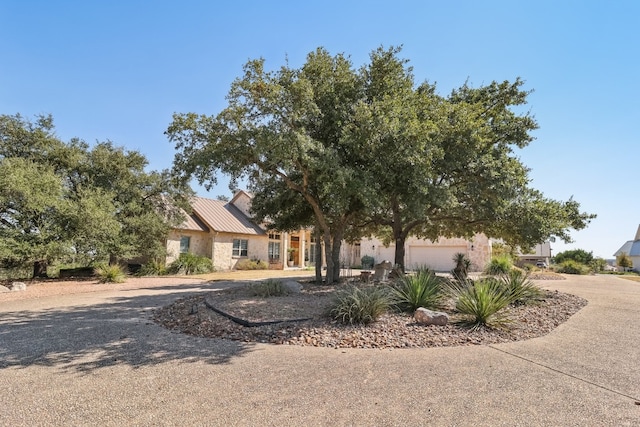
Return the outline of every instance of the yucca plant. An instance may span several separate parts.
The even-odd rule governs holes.
[[[396,286],[392,287],[392,299],[395,306],[402,311],[409,312],[414,312],[418,307],[431,308],[436,308],[440,306],[445,296],[442,287],[442,279],[438,277],[432,272],[428,270],[419,270],[417,274],[403,277]]]
[[[500,276],[500,280],[503,284],[504,290],[511,298],[513,304],[524,304],[541,299],[543,295],[543,291],[530,280],[528,275],[529,274],[517,269],[513,269],[507,273]]]
[[[106,264],[99,264],[95,269],[95,273],[98,278],[99,283],[121,283],[125,281],[125,274],[123,270],[120,266],[116,264],[112,265]]]
[[[448,293],[455,299],[455,310],[462,315],[461,324],[468,326],[473,330],[477,329],[483,326],[496,327],[502,326],[509,321],[508,317],[501,311],[514,301],[508,292],[506,292],[502,282],[493,278],[486,278],[471,284],[467,281],[463,282],[453,281],[449,282],[448,287]]]
[[[388,290],[378,287],[374,287],[360,288],[356,286],[350,286],[339,291],[336,296],[328,311],[328,315],[333,319],[345,324],[368,324],[374,322],[383,314],[388,311],[391,301]]]

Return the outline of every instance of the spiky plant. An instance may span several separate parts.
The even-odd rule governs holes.
[[[403,277],[398,284],[391,288],[393,304],[402,311],[409,312],[414,312],[418,307],[431,308],[436,308],[440,306],[445,295],[442,286],[442,279],[438,277],[429,270],[420,270],[417,274]]]
[[[120,266],[116,264],[112,265],[106,264],[99,264],[95,269],[95,273],[98,278],[99,283],[121,283],[125,281],[125,274],[123,270]]]
[[[514,304],[526,304],[530,302],[536,301],[541,299],[543,295],[543,291],[530,280],[528,275],[529,274],[517,269],[511,269],[508,273],[500,275],[500,280],[503,284],[505,292],[508,293]]]
[[[485,273],[489,275],[497,275],[508,274],[513,267],[513,263],[511,257],[508,255],[504,254],[492,258],[491,260],[485,269]]]
[[[463,316],[459,323],[469,326],[473,331],[483,326],[494,327],[499,327],[510,321],[503,310],[514,301],[508,292],[506,292],[502,282],[493,278],[487,278],[477,281],[470,285],[468,281],[463,282],[451,281],[448,286],[448,293],[454,298],[455,304],[455,310]]]
[[[389,293],[386,289],[378,287],[372,287],[360,288],[356,286],[348,286],[338,292],[328,311],[328,315],[333,319],[345,324],[368,324],[374,322],[383,314],[388,311],[391,301]]]

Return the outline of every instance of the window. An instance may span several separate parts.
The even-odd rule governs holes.
[[[311,238],[311,242],[308,248],[308,255],[310,263],[315,263],[316,259],[316,253],[317,247],[314,238]]]
[[[189,252],[190,244],[190,237],[188,236],[181,236],[180,239],[180,253],[187,253]]]
[[[238,257],[247,257],[248,255],[248,240],[244,239],[234,239],[233,242],[233,246],[232,255]]]
[[[268,247],[268,257],[270,261],[280,261],[280,251],[281,247],[280,238],[280,234],[274,233],[269,233],[268,238],[269,238]]]
[[[280,242],[269,241],[268,246],[268,256],[270,260],[279,260],[280,258]]]

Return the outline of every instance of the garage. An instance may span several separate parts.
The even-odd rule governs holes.
[[[462,253],[467,254],[467,246],[409,246],[406,265],[410,269],[414,269],[420,267],[427,267],[433,270],[443,272],[449,272],[455,267],[453,259],[454,255],[458,253]]]

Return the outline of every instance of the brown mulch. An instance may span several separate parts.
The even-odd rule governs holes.
[[[173,304],[157,310],[154,315],[154,321],[170,329],[199,337],[218,338],[248,342],[340,348],[399,348],[432,347],[489,344],[523,340],[545,335],[567,320],[587,304],[586,300],[573,295],[553,291],[544,291],[544,298],[535,304],[510,307],[507,314],[512,321],[499,330],[485,327],[473,331],[454,322],[444,326],[425,326],[417,324],[409,314],[387,313],[376,322],[368,325],[344,325],[330,319],[324,315],[335,294],[335,288],[306,284],[302,293],[286,296],[263,298],[252,295],[248,286],[203,294],[178,300]],[[205,300],[211,306],[235,317],[254,322],[307,318],[312,320],[292,323],[282,323],[256,327],[244,327],[215,312],[208,308]],[[456,315],[450,312],[453,320]]]

